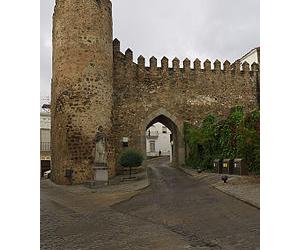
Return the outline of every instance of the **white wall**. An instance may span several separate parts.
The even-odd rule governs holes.
[[[169,156],[171,151],[170,136],[171,132],[167,127],[166,130],[167,133],[162,133],[164,125],[160,123],[157,123],[152,126],[146,131],[146,148],[147,156],[157,156],[159,155],[159,151],[161,151],[161,155],[168,156]],[[150,141],[155,141],[155,152],[151,152],[150,149]],[[152,137],[153,138],[148,138],[147,135],[149,135],[149,130]]]
[[[51,129],[51,117],[50,113],[45,113],[41,112],[40,115],[40,128],[43,129]]]
[[[257,63],[258,63],[258,54],[256,49],[254,50],[248,55],[242,58],[241,59],[241,66],[246,60],[249,64],[250,66],[251,68],[251,66],[254,62]]]
[[[42,151],[50,151],[51,135],[51,120],[50,113],[41,113],[40,116],[40,144],[41,142],[40,149]]]

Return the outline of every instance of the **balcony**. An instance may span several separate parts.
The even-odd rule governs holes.
[[[51,150],[51,143],[49,142],[41,142],[40,145],[40,151],[46,152],[50,152]]]
[[[147,131],[146,134],[146,138],[149,139],[157,139],[159,135],[158,131]]]

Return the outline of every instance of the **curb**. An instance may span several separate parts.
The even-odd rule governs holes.
[[[219,191],[227,195],[237,199],[238,200],[239,200],[247,204],[260,210],[260,207],[257,205],[249,201],[242,198],[236,196],[232,194],[220,189],[212,184],[210,184],[210,186]],[[207,176],[209,175],[203,176],[200,178],[198,178],[192,174],[186,171],[185,170],[185,169],[181,167],[177,168],[186,174],[193,177],[199,179],[197,180],[201,180],[205,178],[205,177],[209,177]]]
[[[147,185],[144,187],[138,190],[144,190],[150,186],[151,185],[148,172],[148,168],[146,168],[146,173]]]
[[[143,186],[136,189],[131,190],[135,192],[142,191],[143,191],[148,188],[151,184],[149,180],[148,171],[148,169],[146,169],[146,176],[145,181],[146,179],[146,184]]]
[[[148,171],[148,169],[146,169],[146,176],[147,184],[144,186],[135,190],[136,191],[143,191],[148,188],[151,184],[149,180]]]
[[[134,191],[143,191],[147,189],[151,184],[149,181],[150,180],[147,180],[147,184],[143,187],[137,189]]]
[[[260,210],[260,207],[257,205],[249,201],[242,198],[236,196],[230,193],[225,192],[225,191],[220,189],[217,187],[213,185],[210,186],[217,190],[227,195],[237,199],[238,200],[239,200],[247,204]]]
[[[186,174],[190,176],[195,177],[195,176],[190,173],[186,171],[185,170],[183,167],[179,167],[176,169],[178,169]]]
[[[143,187],[136,189],[130,192],[141,192],[147,189],[151,184],[149,180],[148,173],[148,169],[146,169],[146,174],[147,184]],[[125,200],[120,201],[111,205],[110,207],[113,208],[115,206],[117,206],[128,201],[129,201],[134,198],[134,197],[138,195],[138,193],[134,193],[136,194],[131,195],[131,197]]]
[[[126,191],[123,190],[122,192],[127,192],[125,193],[132,192],[137,192],[142,191],[146,189],[150,186],[150,183],[148,175],[148,171],[146,169],[145,179],[140,180],[126,183],[126,185],[130,185],[129,186],[133,184],[141,181],[145,181],[145,184],[144,184],[139,187],[134,188],[130,188],[130,190],[126,190]],[[124,182],[123,184],[119,184],[111,185],[112,186],[120,186],[125,185]]]
[[[207,177],[208,177],[208,175],[200,176],[202,177],[196,176],[186,171],[185,170],[184,168],[180,167],[176,168],[178,169],[186,174],[190,176],[198,179],[199,180],[203,179]]]
[[[103,189],[104,193],[111,187],[121,187],[125,183],[121,184],[107,185],[103,186],[100,188],[92,189],[87,187],[83,184],[69,185],[59,185],[53,182],[53,181],[49,179],[45,179],[40,181],[40,189],[43,184],[42,183],[43,181],[45,186],[46,185],[50,187],[59,188],[63,188],[63,187],[67,188],[67,191],[71,193],[75,193],[78,191],[73,192],[76,187],[85,188],[83,189],[87,192],[91,191],[92,192],[96,192],[101,189],[101,192]],[[149,179],[148,170],[147,168],[145,171],[146,172],[145,175],[144,180],[140,180],[129,183],[129,182],[126,184],[130,186],[130,185],[135,183],[139,181],[145,181],[145,183],[136,188],[132,187],[129,189],[131,190],[123,190],[123,191],[120,189],[121,192],[127,193],[130,192],[135,192],[142,191],[148,188],[151,184]]]
[[[150,162],[161,159],[166,158],[166,156],[159,156],[161,157],[156,157],[148,159],[145,160],[145,164],[147,164],[147,162]]]

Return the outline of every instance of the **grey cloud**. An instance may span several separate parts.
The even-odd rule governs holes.
[[[189,0],[185,1],[163,0],[154,0],[150,1],[144,0],[133,0],[129,1],[119,0],[114,0],[114,35],[120,39],[122,44],[122,48],[131,47],[137,55],[142,53],[147,57],[154,55],[161,57],[164,55],[171,57],[176,55],[182,59],[187,56],[191,56],[203,58],[229,60],[235,60],[254,47],[259,46],[259,0]]]
[[[259,46],[260,42],[260,4],[259,0],[153,0],[113,0],[114,36],[118,38],[121,42],[121,48],[124,52],[128,47],[133,50],[135,60],[141,53],[147,60],[152,56],[156,56],[159,61],[163,56],[167,56],[171,60],[176,56],[182,60],[187,56],[192,60],[198,57],[203,61],[208,58],[212,61],[216,59],[223,61],[228,60],[233,61],[237,59],[254,47]],[[52,14],[54,6],[54,0],[42,0],[41,5],[41,93],[49,93],[50,89],[51,71],[51,49],[44,45],[51,41],[52,18]]]
[[[54,8],[55,0],[41,0],[40,9],[40,92],[41,96],[50,96],[51,71],[51,60],[52,54],[51,46],[52,20],[52,16]]]

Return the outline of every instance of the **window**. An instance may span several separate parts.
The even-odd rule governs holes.
[[[51,144],[50,146],[51,138],[51,134],[50,129],[41,129],[40,132],[40,150],[43,151],[50,151],[50,150]]]
[[[150,141],[150,152],[155,152],[155,141]]]

